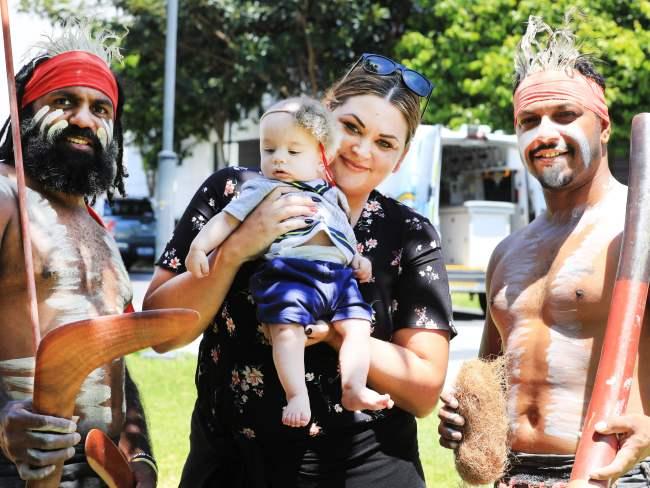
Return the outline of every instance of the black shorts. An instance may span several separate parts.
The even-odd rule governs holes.
[[[505,476],[494,484],[494,488],[526,488],[530,487],[541,488],[557,488],[564,487],[568,483],[575,458],[574,455],[535,454],[511,452],[509,456],[509,462],[510,468]],[[650,488],[650,457],[638,464],[631,470],[616,481],[612,488]]]

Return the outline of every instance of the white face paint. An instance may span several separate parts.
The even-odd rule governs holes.
[[[97,136],[103,149],[105,150],[108,144],[108,135],[106,131],[103,127],[100,127],[97,131]]]
[[[59,109],[57,109],[47,115],[43,120],[40,125],[40,134],[43,135],[50,124],[56,119],[64,114],[63,110]]]
[[[67,120],[62,119],[53,124],[49,129],[47,135],[47,140],[51,143],[59,133],[63,130],[69,126]]]
[[[108,144],[112,141],[113,135],[113,121],[108,119],[102,119],[101,121],[103,126],[97,130],[97,136],[104,150],[106,150]]]
[[[49,105],[45,105],[36,113],[32,119],[29,127],[30,129],[36,126],[41,120],[50,110],[50,109]]]
[[[553,131],[562,136],[557,146],[558,150],[563,151],[569,149],[563,136],[566,136],[577,144],[581,159],[586,169],[590,166],[593,156],[587,136],[578,123],[579,118],[568,124],[560,124],[553,121],[545,114],[538,125],[528,130],[522,131],[518,134],[518,145],[522,161],[526,161],[531,162],[527,158],[531,149],[531,144],[540,137],[540,134],[545,134]]]

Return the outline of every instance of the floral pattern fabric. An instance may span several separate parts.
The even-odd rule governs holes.
[[[312,409],[312,421],[303,429],[285,427],[281,422],[281,411],[286,402],[272,359],[272,352],[265,329],[256,319],[254,303],[248,290],[248,280],[261,261],[243,264],[221,308],[204,334],[199,351],[196,379],[199,408],[210,432],[221,432],[225,428],[242,440],[252,441],[262,438],[303,438],[340,435],[351,427],[364,429],[372,427],[372,422],[387,416],[405,413],[398,408],[376,412],[349,412],[341,407],[341,390],[337,354],[329,346],[321,344],[306,348],[305,354],[306,380]],[[449,291],[437,233],[428,220],[402,204],[373,190],[354,229],[359,252],[371,260],[373,275],[369,283],[360,284],[361,293],[373,309],[372,336],[388,342],[395,332],[403,327],[447,330],[452,338],[456,333],[453,325]],[[237,197],[239,188],[247,179],[257,177],[258,173],[240,168],[227,168],[210,176],[192,199],[157,264],[178,274],[185,271],[184,260],[192,240],[203,225],[232,199]]]

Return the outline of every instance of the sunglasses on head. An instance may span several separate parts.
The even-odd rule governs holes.
[[[398,72],[400,73],[404,84],[410,91],[421,97],[426,99],[425,105],[421,113],[421,117],[425,112],[433,89],[433,85],[424,75],[382,55],[369,53],[364,53],[355,63],[346,74],[343,79],[344,81],[355,68],[360,65],[366,72],[383,76],[388,76]]]

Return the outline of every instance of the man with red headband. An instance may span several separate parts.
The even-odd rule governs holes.
[[[531,174],[542,184],[548,211],[504,240],[493,253],[487,275],[489,307],[479,356],[484,357],[507,354],[507,398],[511,453],[508,471],[495,487],[562,487],[568,482],[582,425],[592,391],[610,305],[625,216],[627,189],[613,178],[608,165],[607,144],[612,129],[604,94],[605,81],[575,47],[575,38],[568,28],[554,31],[539,18],[531,17],[516,59],[516,86],[514,94],[514,121],[521,157]],[[594,479],[618,479],[618,487],[650,487],[650,479],[650,373],[650,325],[646,316],[640,344],[640,357],[633,376],[627,414],[605,420],[596,426],[601,433],[617,433],[622,447],[611,464],[591,474]],[[452,392],[442,396],[444,406],[439,412],[441,444],[454,449],[461,443],[464,420],[456,411],[458,403]],[[539,32],[549,36],[546,46],[537,39]]]
[[[109,66],[112,51],[91,36],[86,26],[69,24],[60,36],[41,46],[46,52],[29,62],[16,76],[29,214],[41,336],[68,322],[123,312],[132,299],[132,290],[116,244],[108,232],[89,213],[86,202],[105,191],[110,199],[115,189],[124,194],[123,180],[121,115],[123,104],[120,88]],[[156,467],[147,437],[146,424],[137,391],[121,359],[94,371],[83,384],[76,400],[74,421],[32,413],[30,400],[33,388],[34,362],[29,323],[16,193],[16,181],[8,120],[2,131],[4,139],[0,148],[0,247],[0,307],[3,317],[0,326],[0,487],[23,487],[26,480],[44,478],[53,471],[55,463],[66,460],[61,487],[104,487],[85,461],[81,440],[91,428],[99,428],[115,440],[129,459],[140,488],[156,487]]]

